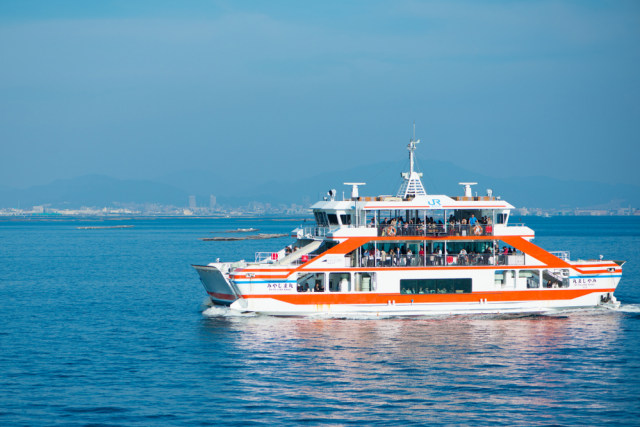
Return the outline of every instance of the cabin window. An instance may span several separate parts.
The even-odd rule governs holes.
[[[329,292],[351,292],[351,274],[347,272],[341,272],[339,273],[329,273]]]
[[[555,269],[553,270],[543,270],[543,287],[548,288],[552,288],[569,287],[569,269]]]
[[[506,224],[508,216],[508,214],[504,213],[498,213],[496,217],[496,223],[499,224]]]
[[[324,292],[325,288],[324,273],[313,273],[304,275],[298,277],[297,284],[297,292]]]
[[[518,273],[518,279],[519,283],[524,287],[525,283],[527,288],[540,288],[540,274],[538,270],[520,270]]]
[[[457,279],[402,279],[400,282],[400,294],[446,294],[471,293],[472,289],[472,278],[459,278]]]
[[[504,288],[508,286],[515,287],[515,270],[496,270],[495,273],[494,280],[495,284]]]
[[[327,214],[329,225],[339,225],[338,220],[337,214]]]
[[[344,225],[351,225],[351,215],[345,214],[341,214],[340,217],[343,226]]]
[[[372,292],[376,290],[375,273],[370,273],[366,272],[364,273],[355,273],[354,278],[354,290],[357,292]]]

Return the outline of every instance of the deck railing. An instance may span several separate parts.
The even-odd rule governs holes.
[[[384,260],[380,257],[376,258],[369,256],[362,256],[360,267],[399,267],[422,266],[466,266],[525,265],[525,256],[521,253],[501,254],[481,253],[483,254],[449,255],[440,255],[434,254],[418,255],[420,254],[412,255],[387,256]]]
[[[494,234],[494,227],[490,224],[481,224],[477,223],[476,225],[462,224],[447,225],[441,224],[426,224],[382,225],[378,225],[378,236],[386,237],[403,236],[430,236],[434,237],[443,236],[489,236]]]
[[[551,254],[563,260],[568,262],[570,259],[570,252],[568,251],[550,251]]]
[[[330,230],[330,227],[318,226],[316,227],[304,227],[303,229],[304,237],[309,238],[324,238]]]

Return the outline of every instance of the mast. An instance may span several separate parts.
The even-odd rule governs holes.
[[[413,125],[413,135],[407,147],[409,153],[410,167],[410,171],[401,174],[404,180],[399,189],[397,196],[403,198],[421,196],[426,196],[427,194],[421,181],[422,173],[419,173],[414,170],[414,153],[420,140],[415,140],[415,122]]]

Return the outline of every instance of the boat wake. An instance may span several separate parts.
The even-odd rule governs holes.
[[[214,318],[223,317],[227,318],[232,317],[254,317],[257,315],[254,313],[243,313],[229,308],[224,306],[212,306],[202,311],[202,315],[206,317]]]
[[[640,304],[621,304],[620,306],[616,308],[612,307],[605,307],[610,310],[614,311],[626,313],[640,313]]]

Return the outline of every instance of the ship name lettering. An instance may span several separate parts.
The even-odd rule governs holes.
[[[293,290],[294,288],[292,283],[267,283],[267,289],[270,290]]]
[[[593,278],[590,278],[586,279],[572,279],[572,284],[577,285],[593,285],[597,283],[597,279]]]

